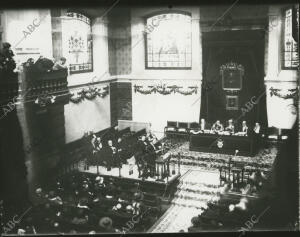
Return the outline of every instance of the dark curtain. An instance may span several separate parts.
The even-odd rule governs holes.
[[[257,121],[266,126],[267,119],[266,114],[266,99],[264,83],[264,42],[259,31],[226,31],[222,32],[213,32],[203,33],[203,79],[202,86],[201,117],[212,123],[219,119],[224,123],[229,119],[234,119],[239,127],[244,119],[247,121],[248,125],[252,125]],[[228,92],[224,91],[222,87],[222,81],[220,73],[220,66],[231,62],[239,64],[244,67],[244,75],[242,85],[242,90],[236,93]],[[238,95],[238,110],[226,110],[226,95]],[[252,101],[259,102],[247,108],[246,104]]]
[[[14,108],[0,119],[0,199],[3,200],[4,212],[4,220],[6,221],[10,220],[13,216],[21,213],[26,209],[30,207],[28,196],[27,171],[25,164],[25,154],[23,148],[23,139],[22,132],[16,110]],[[18,89],[17,76],[13,74],[10,80],[10,84],[14,86],[15,92]],[[3,101],[12,101],[13,95],[8,95]],[[2,106],[7,105],[3,102]]]

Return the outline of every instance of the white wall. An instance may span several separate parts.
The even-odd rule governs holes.
[[[132,96],[133,106],[132,104],[133,121],[151,123],[151,128],[158,137],[162,137],[164,129],[168,120],[170,121],[193,122],[198,122],[200,114],[200,107],[201,89],[199,81],[171,80],[165,81],[167,86],[175,85],[182,86],[186,88],[189,86],[198,86],[198,93],[192,95],[170,94],[171,95],[151,94],[145,95],[138,92],[134,92],[134,85],[140,85],[144,86],[156,84],[160,84],[160,81],[136,80],[132,80]]]
[[[8,42],[12,45],[12,49],[16,55],[15,58],[16,62],[22,62],[26,61],[30,57],[37,59],[41,54],[45,57],[52,58],[52,41],[51,22],[50,9],[43,10],[38,9],[30,10],[15,10],[5,10],[3,14],[4,25],[4,29],[3,42]]]
[[[281,68],[281,60],[282,45],[281,38],[283,31],[284,23],[281,19],[281,14],[282,6],[270,6],[269,11],[269,24],[274,27],[268,31],[268,44],[266,45],[268,54],[266,58],[267,60],[267,70],[265,80],[266,87],[267,93],[267,106],[268,126],[271,127],[273,126],[277,128],[288,129],[292,128],[297,116],[292,106],[289,106],[293,103],[293,99],[283,99],[273,95],[272,97],[270,94],[270,88],[281,89],[279,93],[284,95],[289,94],[288,89],[295,89],[297,86],[298,75],[297,74],[297,70],[285,70]],[[275,21],[279,24],[274,24]]]
[[[145,29],[145,16],[160,11],[168,9],[154,8],[136,8],[131,10],[132,54],[132,74],[119,77],[119,81],[129,79],[132,83],[132,105],[133,121],[142,122],[147,122],[151,123],[153,131],[159,136],[163,135],[163,130],[168,120],[187,122],[199,121],[200,110],[201,92],[202,66],[202,58],[201,37],[199,21],[200,17],[200,9],[195,7],[187,8],[181,8],[171,10],[182,10],[191,13],[192,19],[192,70],[157,70],[145,69],[145,44],[143,38],[143,32]],[[164,95],[157,94],[145,95],[139,93],[135,93],[133,88],[135,84],[144,86],[158,84],[164,83],[168,86],[175,85],[186,87],[191,86],[198,86],[198,93],[186,96],[178,94]]]
[[[110,127],[111,122],[110,113],[110,94],[104,98],[98,98],[91,101],[85,100],[78,104],[75,104],[71,102],[65,106],[65,121],[66,143],[79,139],[83,136],[84,132],[89,131],[97,132],[106,128]],[[107,22],[101,18],[97,18],[92,21],[93,44],[93,72],[68,75],[68,85],[71,86],[89,83],[92,82],[100,82],[109,79],[108,49],[107,28]],[[102,83],[96,86],[99,87],[103,87],[107,85]],[[72,93],[81,89],[81,88],[71,90]]]
[[[91,101],[86,99],[79,103],[75,104],[71,102],[65,105],[65,111],[64,109],[65,117],[65,129],[66,143],[68,143],[81,138],[84,134],[84,132],[88,131],[92,131],[97,132],[106,128],[110,127],[111,120],[110,117],[110,97],[108,94],[105,98],[98,97]],[[102,84],[96,87],[103,87],[107,86],[106,84]],[[79,89],[71,90],[71,94],[79,90]]]

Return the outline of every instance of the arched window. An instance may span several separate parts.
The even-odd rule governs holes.
[[[299,65],[298,48],[298,42],[296,40],[299,36],[298,37],[299,31],[298,33],[297,27],[299,30],[299,21],[298,23],[299,15],[299,8],[295,7],[292,7],[285,9],[283,13],[284,15],[284,31],[283,40],[284,38],[283,47],[283,68],[286,69],[297,69]]]
[[[92,55],[92,40],[91,23],[89,18],[81,14],[77,13],[69,12],[64,19],[62,26],[63,52],[63,56],[67,58],[67,63],[69,64],[70,74],[75,73],[85,72],[89,72],[93,70]]]
[[[190,69],[192,62],[192,40],[191,38],[192,34],[191,27],[191,16],[187,14],[179,13],[167,13],[165,14],[160,14],[147,18],[146,21],[146,68],[153,69]]]

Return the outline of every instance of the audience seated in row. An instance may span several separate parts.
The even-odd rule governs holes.
[[[94,177],[79,173],[59,178],[44,188],[37,188],[33,207],[26,220],[19,223],[16,229],[17,233],[29,234],[38,233],[54,233],[58,234],[69,233],[93,233],[97,232],[102,233],[110,233],[117,232],[121,233],[126,225],[126,221],[130,220],[133,216],[141,216],[145,211],[149,209],[149,206],[144,204],[143,200],[145,194],[137,186],[131,189],[127,189],[118,184],[118,181],[111,178],[105,178],[100,176]],[[144,228],[143,226],[151,216],[151,211],[148,215],[143,216],[132,230],[133,231],[137,228]]]

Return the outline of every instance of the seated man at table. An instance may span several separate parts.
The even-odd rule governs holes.
[[[247,136],[248,134],[248,127],[246,121],[243,121],[242,124],[242,132],[244,136]]]
[[[209,130],[210,128],[209,124],[206,122],[204,118],[203,117],[200,121],[199,128],[192,128],[190,129],[190,133],[195,134],[203,133],[205,130]]]
[[[235,133],[234,132],[234,127],[233,120],[231,119],[228,120],[228,126],[224,129],[227,131],[231,134]]]
[[[200,130],[202,131],[210,129],[209,128],[209,126],[203,117],[200,121]]]
[[[216,133],[223,132],[224,128],[222,124],[221,125],[220,120],[217,120],[213,125],[211,129],[212,132]]]
[[[264,131],[265,131],[261,125],[257,122],[256,122],[254,127],[253,130],[254,134],[259,135],[263,137],[265,136]]]

